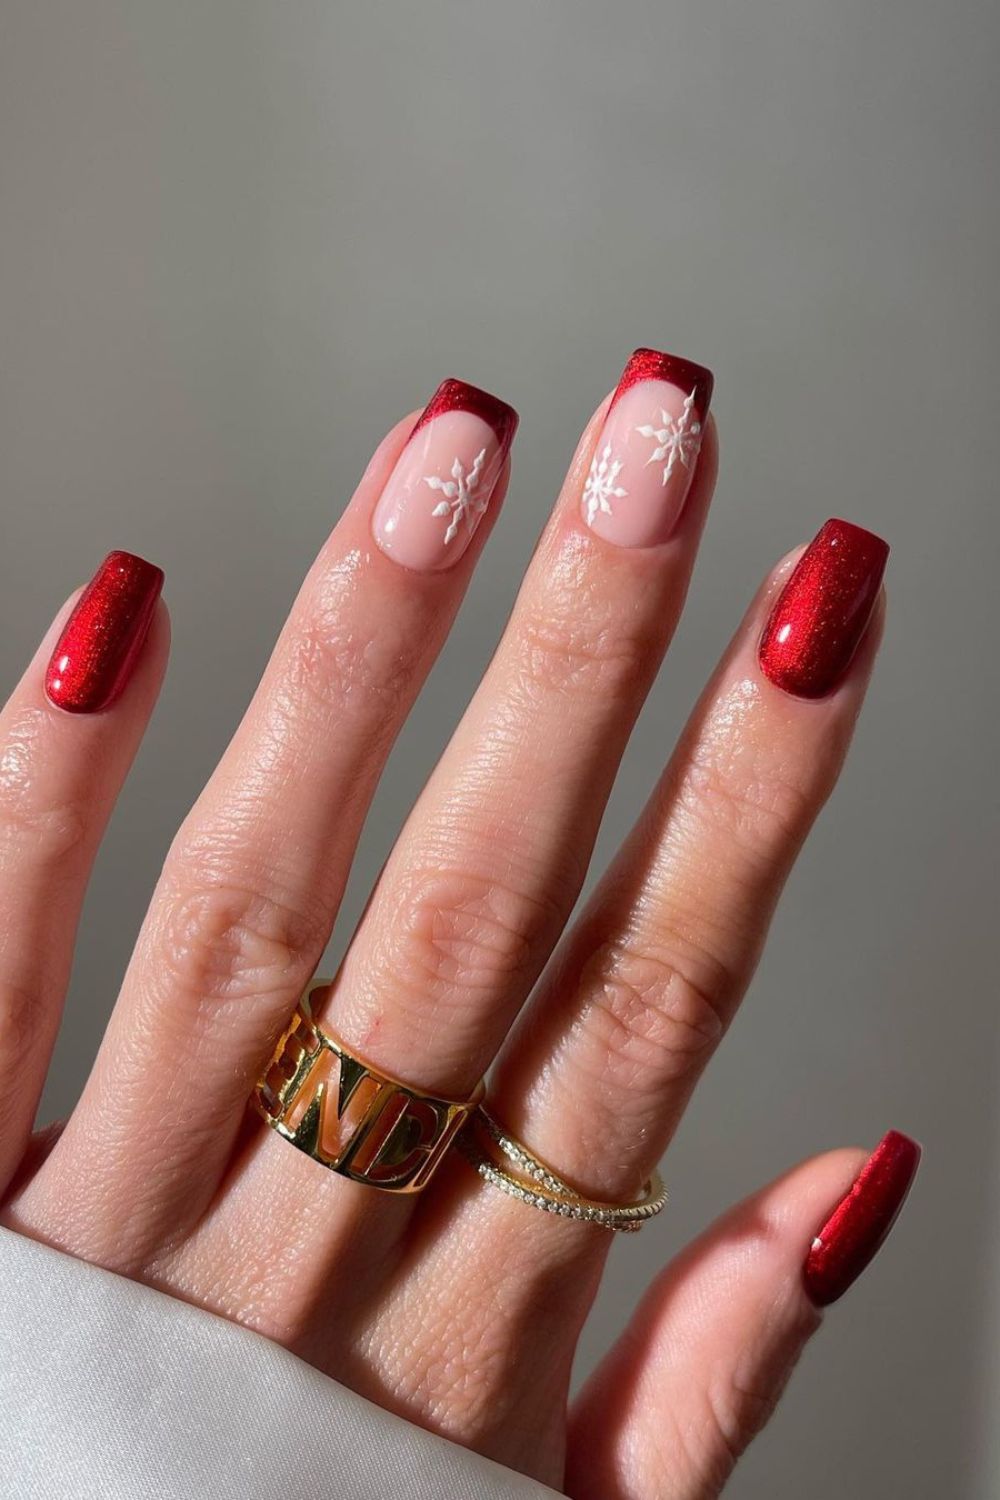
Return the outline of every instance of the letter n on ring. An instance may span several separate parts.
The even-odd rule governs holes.
[[[258,1106],[275,1129],[312,1158],[346,1176],[391,1191],[414,1192],[426,1183],[468,1113],[465,1107],[420,1095],[374,1072],[316,1028],[300,1013],[294,1018],[257,1093]]]

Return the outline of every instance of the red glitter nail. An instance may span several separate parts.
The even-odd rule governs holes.
[[[688,393],[694,392],[694,406],[698,420],[703,423],[707,415],[714,387],[714,376],[709,369],[677,356],[647,348],[639,348],[632,353],[624,369],[612,399],[611,407],[630,389],[642,381],[664,381]]]
[[[479,417],[494,429],[499,444],[501,460],[505,458],[512,444],[519,420],[516,410],[490,393],[457,379],[449,378],[442,382],[414,426],[411,436],[436,417],[449,411],[467,411]]]
[[[845,673],[867,628],[879,591],[889,551],[888,545],[875,535],[844,520],[828,520],[800,559],[776,602],[764,630],[759,649],[760,666],[766,676],[785,692],[807,699],[820,698],[833,690]]]
[[[827,1306],[843,1295],[868,1265],[888,1235],[906,1199],[921,1157],[921,1148],[915,1141],[900,1132],[890,1131],[869,1158],[849,1192],[841,1201],[814,1240],[803,1269],[806,1291],[816,1306]]]
[[[161,569],[128,552],[116,551],[109,554],[83,592],[65,626],[49,662],[45,679],[45,690],[52,704],[72,713],[92,713],[109,707],[123,692],[147,636],[164,578]]]

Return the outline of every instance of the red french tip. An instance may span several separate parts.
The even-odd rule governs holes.
[[[45,691],[52,704],[71,713],[93,713],[109,707],[121,694],[131,676],[148,633],[165,576],[159,568],[128,552],[114,551],[105,559],[75,605],[47,665]]]
[[[813,1303],[821,1307],[831,1304],[844,1294],[868,1265],[887,1237],[905,1201],[919,1165],[922,1150],[917,1142],[897,1131],[889,1131],[869,1158],[852,1186],[814,1239],[803,1269],[806,1290]]]
[[[705,367],[675,355],[648,348],[639,348],[633,352],[625,366],[612,399],[612,407],[632,387],[644,381],[664,381],[681,389],[687,394],[694,393],[694,406],[699,420],[704,422],[708,412],[714,388],[714,374]]]
[[[789,694],[808,699],[822,698],[836,687],[844,675],[867,629],[878,595],[889,552],[888,544],[872,533],[844,520],[832,519],[825,524],[799,560],[776,601],[763,632],[758,652],[761,669],[771,682]]]
[[[519,421],[518,414],[514,408],[486,391],[457,379],[449,378],[442,382],[414,426],[411,436],[439,415],[453,411],[465,411],[477,416],[493,428],[498,441],[501,457],[505,457],[512,444]]]

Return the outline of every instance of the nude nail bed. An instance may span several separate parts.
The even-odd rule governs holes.
[[[403,566],[420,571],[436,571],[452,566],[465,552],[489,505],[515,435],[518,418],[513,408],[488,393],[457,379],[444,381],[419,418],[387,482],[373,516],[373,533],[379,548]]]
[[[632,354],[621,376],[598,439],[581,500],[582,516],[591,530],[615,545],[629,547],[650,546],[668,539],[676,527],[689,492],[702,443],[715,380],[709,370],[677,356],[642,347]]]

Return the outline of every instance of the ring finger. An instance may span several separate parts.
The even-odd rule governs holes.
[[[566,938],[500,1055],[489,1102],[501,1123],[585,1197],[620,1203],[633,1200],[657,1165],[692,1091],[746,988],[778,893],[802,840],[838,775],[864,693],[880,633],[879,587],[887,548],[875,537],[845,523],[830,523],[797,565],[788,559],[763,588],[711,682],[644,814]],[[576,1337],[594,1297],[610,1235],[547,1213],[487,1186],[471,1187],[469,1168],[458,1162],[451,1180],[450,1222],[423,1254],[422,1280],[446,1286],[449,1304],[461,1308],[468,1348],[495,1347],[531,1377],[518,1379],[495,1456],[526,1466],[561,1431]],[[482,1378],[471,1399],[455,1404],[450,1435],[478,1445],[492,1441],[498,1387]],[[376,1335],[384,1348],[404,1311],[402,1298],[379,1309]],[[443,1353],[431,1340],[423,1361],[436,1368]],[[504,1327],[518,1329],[516,1348],[505,1343]]]

